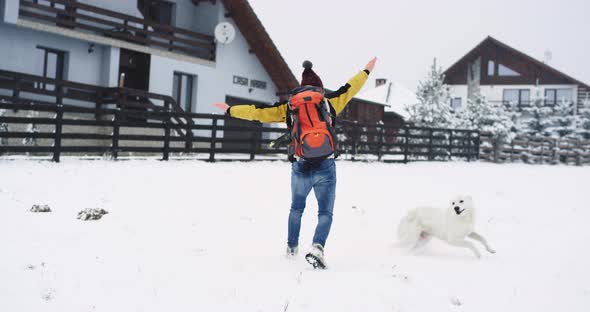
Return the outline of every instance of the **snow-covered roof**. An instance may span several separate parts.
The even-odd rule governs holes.
[[[416,96],[416,94],[406,87],[399,83],[395,82],[389,82],[374,88],[364,91],[356,96],[358,98],[369,101],[385,104],[385,112],[393,112],[401,116],[406,120],[409,116],[404,106],[417,104],[419,102]]]

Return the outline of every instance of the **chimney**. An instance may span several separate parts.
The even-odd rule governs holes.
[[[377,78],[376,81],[376,83],[375,87],[380,87],[378,86],[385,85],[387,83],[387,79],[385,78]]]

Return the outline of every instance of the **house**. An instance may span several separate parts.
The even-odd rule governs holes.
[[[478,89],[491,102],[504,103],[508,108],[519,111],[524,107],[530,106],[532,100],[541,98],[546,106],[552,106],[561,101],[572,102],[578,110],[590,100],[590,86],[582,82],[491,37],[488,37],[451,66],[444,73],[444,82],[450,86],[450,92],[452,97],[451,104],[454,108],[459,108],[465,105]]]
[[[417,103],[415,95],[401,84],[389,82],[384,78],[377,78],[375,81],[375,87],[364,91],[356,96],[357,101],[362,101],[367,105],[371,105],[368,107],[359,105],[358,107],[354,106],[350,108],[352,112],[356,112],[358,120],[365,120],[365,123],[376,123],[381,122],[387,127],[386,134],[389,138],[389,143],[392,143],[399,127],[403,126],[408,116],[404,106]],[[375,112],[372,114],[368,114],[364,111]],[[366,117],[362,118],[364,114]]]
[[[298,83],[246,0],[207,1],[189,0],[163,1],[159,0],[110,1],[90,0],[0,0],[1,15],[0,26],[0,69],[6,72],[21,73],[105,87],[125,87],[153,93],[172,96],[184,111],[202,113],[214,112],[209,104],[219,101],[237,102],[248,101],[271,104],[277,100],[277,92],[291,89]],[[226,42],[214,37],[217,25],[228,27],[227,32],[236,36]]]
[[[298,82],[249,4],[246,0],[201,1],[197,0],[140,0],[118,1],[86,0],[0,0],[0,96],[3,101],[34,100],[58,104],[67,104],[94,108],[129,107],[140,111],[166,109],[176,112],[205,113],[220,113],[210,104],[223,101],[230,104],[247,103],[269,105],[280,99],[277,95],[298,86]],[[226,131],[223,137],[232,139],[244,136],[243,131]],[[230,120],[225,125],[239,126],[242,121]],[[194,120],[186,119],[177,123],[194,124]]]
[[[400,83],[394,82],[390,82],[385,78],[377,78],[375,81],[375,87],[362,92],[357,97],[366,101],[383,104],[384,112],[382,121],[387,125],[398,127],[402,126],[409,117],[408,113],[404,107],[418,103],[415,93],[411,91]]]

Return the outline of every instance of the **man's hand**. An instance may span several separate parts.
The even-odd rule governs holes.
[[[377,57],[375,57],[370,61],[368,62],[365,68],[367,70],[370,72],[372,72],[375,66],[376,60],[377,62]]]
[[[227,111],[230,106],[226,103],[216,103],[212,105],[223,111],[224,113],[227,112]]]

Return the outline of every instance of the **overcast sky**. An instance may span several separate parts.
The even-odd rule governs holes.
[[[590,85],[590,0],[413,0],[409,1],[387,0],[300,0],[296,1],[262,0],[249,0],[253,8],[296,77],[300,80],[303,60],[308,59],[314,63],[314,69],[322,79],[326,87],[335,88],[343,84],[375,54],[379,60],[370,84],[374,84],[374,78],[383,77],[401,83],[414,90],[418,81],[424,77],[434,57],[445,70],[489,35],[539,60],[543,60],[546,50],[552,53],[550,65]]]

